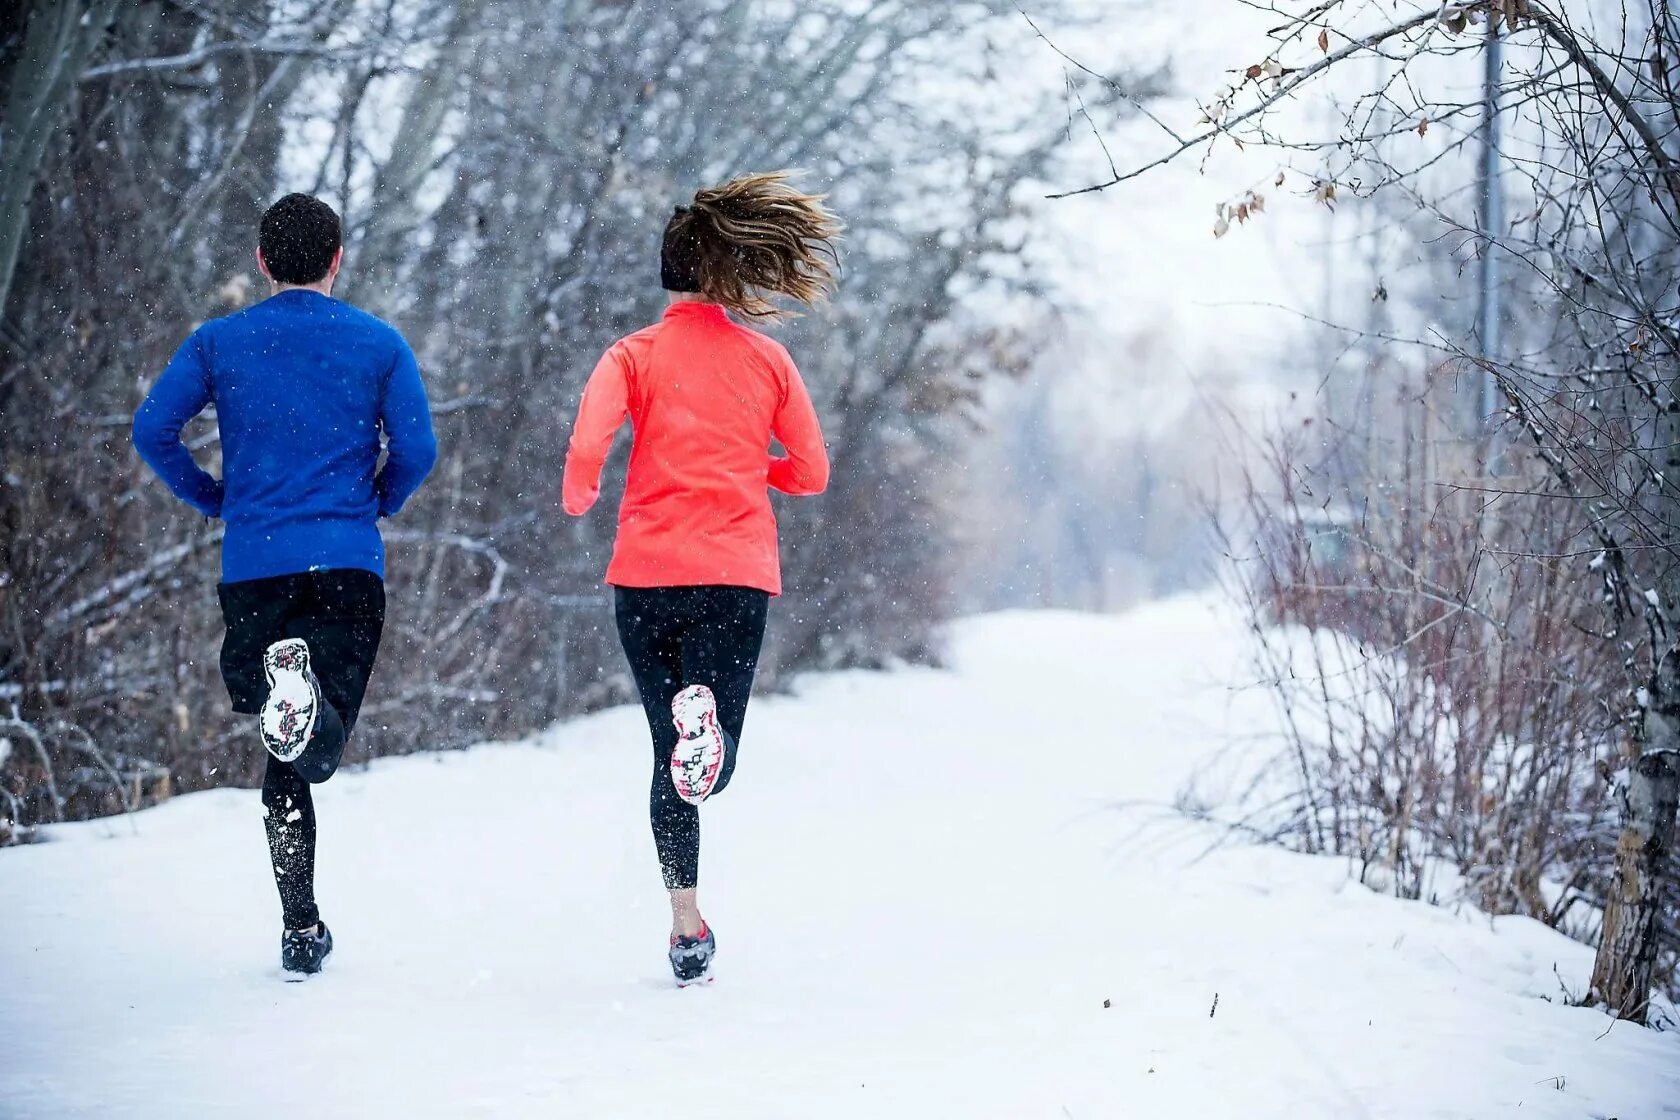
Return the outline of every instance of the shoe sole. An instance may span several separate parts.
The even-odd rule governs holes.
[[[271,645],[264,655],[264,668],[270,690],[259,716],[259,733],[268,752],[279,761],[291,763],[301,756],[314,734],[320,707],[319,689],[310,670],[308,646],[298,638]],[[278,647],[294,645],[302,650],[301,667],[276,669],[271,662]],[[276,735],[269,732],[270,726],[277,728]]]
[[[672,781],[679,798],[690,804],[699,805],[714,791],[726,753],[722,733],[717,724],[715,697],[706,686],[690,686],[679,693],[672,703],[673,722],[680,734],[669,763]],[[690,782],[689,774],[698,775]]]
[[[305,971],[288,969],[281,967],[282,981],[289,983],[299,983],[307,981],[321,974],[324,969],[325,962],[331,955],[330,950],[321,960],[321,966],[313,971]]]

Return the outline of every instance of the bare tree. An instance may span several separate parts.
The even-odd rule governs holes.
[[[1035,103],[984,118],[952,100],[983,79],[985,39],[1022,28],[1005,1],[768,4],[715,0],[678,5],[532,0],[283,0],[122,5],[61,89],[28,207],[28,228],[0,339],[0,702],[36,733],[0,763],[1,806],[20,824],[111,810],[116,786],[142,796],[252,780],[260,753],[228,712],[213,653],[220,634],[212,590],[220,529],[192,516],[145,476],[127,446],[127,418],[172,349],[196,323],[258,297],[249,244],[260,208],[286,189],[318,191],[339,206],[347,225],[346,295],[403,328],[427,372],[443,454],[433,478],[390,530],[388,643],[353,747],[360,758],[521,734],[559,716],[629,697],[599,583],[612,533],[609,513],[571,523],[555,509],[567,425],[592,362],[613,339],[658,315],[657,235],[672,205],[706,182],[749,168],[802,167],[850,223],[841,293],[832,305],[784,330],[826,417],[840,482],[826,498],[785,510],[787,608],[778,609],[769,663],[783,670],[931,655],[933,630],[948,608],[949,522],[933,491],[944,447],[973,423],[979,385],[1017,369],[1010,340],[962,316],[962,293],[1000,287],[1043,299],[997,266],[1015,247],[1014,213],[1066,135]],[[220,448],[208,419],[186,432],[212,469]],[[111,761],[115,779],[77,765],[90,741]]]
[[[1492,378],[1504,405],[1502,434],[1438,488],[1478,496],[1463,515],[1481,549],[1510,558],[1501,593],[1561,560],[1575,566],[1575,602],[1598,601],[1596,641],[1561,662],[1570,689],[1591,681],[1609,721],[1621,821],[1617,851],[1596,869],[1603,919],[1592,993],[1620,1016],[1644,1020],[1656,960],[1677,914],[1671,882],[1680,721],[1680,435],[1680,312],[1672,282],[1680,259],[1680,99],[1676,95],[1680,25],[1666,0],[1571,8],[1524,0],[1389,4],[1332,1],[1252,5],[1276,17],[1266,41],[1231,69],[1232,79],[1205,102],[1196,128],[1167,132],[1162,151],[1081,190],[1095,191],[1223,144],[1265,145],[1285,163],[1276,184],[1304,177],[1319,205],[1392,196],[1411,206],[1425,238],[1450,245],[1446,262],[1498,257],[1507,299],[1536,312],[1503,348],[1455,324],[1339,325],[1389,346],[1412,345],[1461,379]],[[1464,572],[1435,586],[1410,577],[1398,587],[1362,573],[1361,588],[1470,611],[1488,590]],[[1500,617],[1490,639],[1553,658],[1560,650],[1537,614]],[[1512,184],[1479,214],[1462,201],[1484,158]],[[1265,200],[1249,188],[1215,214],[1217,234],[1259,217]],[[1545,524],[1472,513],[1485,507],[1525,508],[1538,497],[1557,512]],[[1326,137],[1290,110],[1304,102],[1337,106],[1336,135]],[[1492,44],[1505,59],[1486,95],[1469,78]],[[1404,640],[1398,651],[1412,668],[1446,688],[1452,680]],[[1533,471],[1517,463],[1524,448],[1535,457]],[[1559,540],[1548,528],[1557,522],[1573,528]],[[1441,401],[1467,398],[1452,386]],[[1484,315],[1482,335],[1499,322]],[[1343,475],[1351,497],[1360,484]]]
[[[0,307],[4,306],[26,226],[29,201],[47,145],[69,101],[68,94],[106,34],[117,0],[86,0],[77,4],[52,0],[29,0],[0,14],[0,144],[0,280]]]

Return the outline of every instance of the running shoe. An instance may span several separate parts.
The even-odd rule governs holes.
[[[684,688],[672,702],[672,715],[679,737],[669,761],[672,780],[680,799],[697,806],[713,792],[721,773],[726,753],[724,733],[718,723],[715,699],[711,690],[702,684]]]
[[[301,755],[314,734],[321,705],[319,685],[311,669],[308,645],[303,639],[288,639],[272,644],[264,655],[264,668],[270,692],[261,710],[259,728],[266,749],[279,761],[291,763]]]
[[[281,965],[288,981],[300,980],[321,971],[325,960],[333,948],[332,936],[326,924],[323,920],[316,931],[297,931],[289,930],[282,934]]]
[[[674,936],[670,939],[669,958],[678,987],[685,987],[695,984],[709,982],[711,966],[716,952],[716,940],[708,925],[703,922],[700,934],[694,937]]]

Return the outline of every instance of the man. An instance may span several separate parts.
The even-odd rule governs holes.
[[[269,753],[262,793],[266,829],[283,912],[282,967],[289,980],[318,972],[333,943],[314,898],[315,816],[310,786],[333,775],[354,725],[379,646],[384,616],[384,549],[376,519],[395,515],[427,475],[437,455],[427,398],[413,353],[395,328],[330,296],[343,257],[341,223],[331,207],[314,197],[294,193],[277,201],[261,219],[257,261],[271,285],[271,297],[241,312],[203,324],[178,350],[135,415],[132,438],[141,456],[177,496],[208,517],[226,521],[220,599],[227,630],[220,662],[235,712],[259,715],[259,732]],[[179,437],[185,424],[213,403],[220,428],[222,480],[199,468]],[[386,464],[378,466],[384,432]]]

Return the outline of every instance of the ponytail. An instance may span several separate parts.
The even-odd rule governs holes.
[[[834,247],[843,225],[823,204],[825,196],[804,193],[791,185],[788,171],[741,176],[724,184],[698,191],[689,205],[677,207],[666,228],[662,248],[662,281],[667,290],[691,291],[750,318],[772,318],[784,314],[768,297],[781,294],[809,307],[831,291],[838,265]]]

